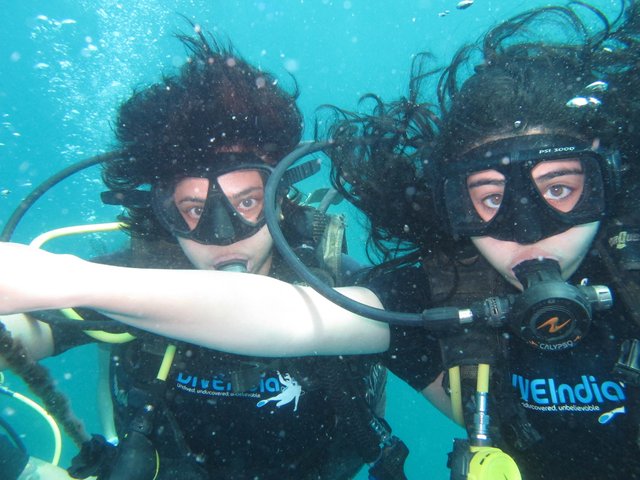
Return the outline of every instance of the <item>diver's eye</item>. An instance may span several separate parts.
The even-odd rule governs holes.
[[[190,229],[193,230],[197,226],[202,215],[204,210],[204,201],[183,201],[179,206],[179,210],[180,214]]]
[[[543,195],[545,199],[552,201],[562,200],[568,197],[573,193],[574,189],[566,185],[557,184],[549,187]]]
[[[239,202],[238,207],[239,210],[249,210],[253,208],[258,205],[258,200],[254,198],[247,198]]]
[[[482,199],[482,202],[485,207],[492,209],[499,209],[503,199],[503,195],[501,194],[492,194]]]
[[[193,207],[187,210],[186,213],[190,218],[196,219],[200,219],[200,216],[201,218],[203,212],[203,208],[199,206],[195,207]]]
[[[483,171],[475,172],[467,176],[466,185],[470,200],[477,214],[485,221],[490,221],[497,213],[503,201],[506,183],[505,175],[496,170],[485,170]]]

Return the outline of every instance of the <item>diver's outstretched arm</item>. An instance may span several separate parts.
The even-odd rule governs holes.
[[[389,347],[389,327],[385,324],[361,317],[337,306],[308,287],[296,286],[266,276],[217,271],[140,269],[108,266],[85,261],[73,256],[52,254],[20,244],[2,243],[0,247],[0,312],[5,314],[54,308],[77,307],[93,308],[119,321],[138,328],[172,338],[237,354],[273,356],[325,355],[374,353],[384,351]],[[369,290],[357,287],[340,288],[342,293],[356,300],[380,308],[379,299]]]

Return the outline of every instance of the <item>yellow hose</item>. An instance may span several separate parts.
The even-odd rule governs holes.
[[[459,365],[449,368],[449,382],[452,411],[453,418],[455,422],[464,427],[464,419],[462,403],[462,395],[461,386],[460,369]]]
[[[489,385],[490,367],[488,364],[478,364],[477,383],[477,391],[483,393],[488,393],[489,389]]]
[[[166,381],[176,352],[176,345],[168,344],[165,353],[156,378],[162,381]]]
[[[34,410],[42,416],[49,425],[52,431],[54,438],[54,453],[50,462],[54,465],[58,465],[60,460],[62,448],[62,439],[60,430],[54,418],[41,406],[29,398],[17,392],[11,390],[4,386],[0,385],[0,390],[4,393],[22,402]]]
[[[81,225],[60,228],[49,231],[39,235],[30,242],[30,246],[41,248],[46,243],[54,239],[66,236],[111,231],[118,231],[124,224],[120,222],[110,222],[108,223]]]

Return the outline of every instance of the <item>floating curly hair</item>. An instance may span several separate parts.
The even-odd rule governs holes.
[[[198,26],[192,24],[196,36],[178,35],[188,53],[188,60],[177,75],[167,76],[161,81],[137,92],[120,106],[115,128],[118,147],[123,153],[122,158],[106,165],[103,174],[104,181],[111,190],[124,193],[184,173],[194,166],[214,163],[217,152],[238,148],[254,153],[273,165],[292,150],[300,141],[303,123],[301,114],[295,102],[298,95],[297,84],[293,93],[286,92],[272,75],[253,66],[243,59],[231,45],[225,46],[213,37],[205,35]],[[170,234],[159,224],[150,207],[127,207],[127,214],[123,219],[133,236],[171,240]]]
[[[413,73],[408,96],[387,104],[377,96],[372,94],[363,96],[360,103],[374,102],[370,114],[352,112],[333,107],[326,107],[334,116],[327,133],[332,142],[328,152],[332,162],[331,180],[341,194],[364,213],[370,222],[371,232],[368,243],[368,257],[381,256],[384,262],[408,253],[413,258],[424,246],[421,241],[434,232],[434,226],[425,221],[425,212],[424,164],[418,153],[432,143],[437,120],[431,104],[419,102],[418,95],[421,81],[431,74],[424,69],[432,57],[426,54],[421,54],[415,57],[412,67]]]

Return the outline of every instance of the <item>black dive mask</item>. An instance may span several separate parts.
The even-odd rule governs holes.
[[[151,190],[110,190],[101,194],[102,201],[109,205],[121,205],[127,208],[151,208],[159,221],[172,235],[193,240],[199,243],[224,246],[232,244],[255,235],[266,223],[264,212],[264,192],[267,181],[273,169],[252,152],[222,152],[216,154],[213,160],[215,167],[201,165],[184,171],[166,180],[158,180],[151,186]],[[320,163],[315,159],[286,170],[279,180],[277,191],[278,198],[283,197],[292,185],[313,175],[320,170]],[[229,266],[230,270],[243,271],[242,266]]]
[[[610,308],[612,304],[611,291],[606,286],[571,285],[562,280],[560,266],[556,261],[548,259],[525,261],[513,268],[514,272],[525,290],[520,294],[511,298],[507,321],[513,332],[531,345],[545,351],[556,351],[572,348],[588,333],[592,320],[592,309],[600,310]]]
[[[443,165],[441,174],[444,179],[441,195],[451,232],[461,236],[490,236],[497,239],[529,244],[563,232],[575,226],[599,220],[604,216],[606,203],[614,189],[618,158],[617,154],[607,154],[593,148],[592,144],[572,137],[560,135],[526,135],[491,142],[471,150],[460,158]]]
[[[272,168],[254,157],[255,163],[236,164],[226,168],[200,168],[165,182],[159,182],[153,185],[151,191],[151,201],[154,212],[159,220],[173,235],[209,245],[229,245],[253,236],[265,225],[264,208],[264,189]],[[237,161],[237,154],[229,154]]]

